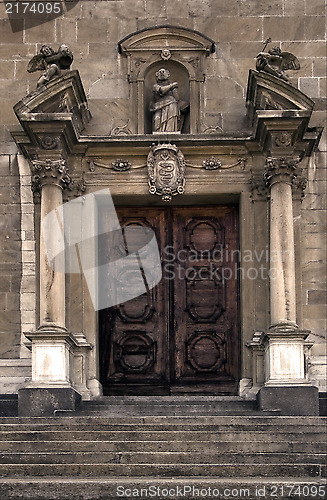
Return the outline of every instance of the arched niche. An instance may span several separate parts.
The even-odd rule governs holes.
[[[149,110],[150,104],[153,98],[153,87],[156,82],[156,72],[162,68],[169,70],[170,74],[170,82],[178,82],[178,89],[179,105],[181,109],[181,112],[179,124],[179,131],[182,133],[190,133],[190,76],[185,66],[175,61],[158,61],[148,67],[144,79],[144,132],[149,135],[152,131],[152,114]]]
[[[179,92],[183,98],[188,99],[189,105],[189,115],[184,123],[182,132],[196,134],[200,132],[200,124],[203,116],[203,85],[205,78],[205,59],[215,50],[213,41],[199,32],[185,28],[170,26],[160,26],[139,31],[128,36],[119,42],[118,47],[120,53],[127,57],[128,70],[128,78],[131,88],[131,112],[132,132],[138,134],[151,133],[150,125],[151,119],[146,108],[149,101],[149,96],[155,82],[155,72],[162,67],[169,69],[171,76],[171,81],[179,81]]]

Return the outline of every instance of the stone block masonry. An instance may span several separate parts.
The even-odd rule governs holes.
[[[20,211],[20,200],[19,177],[18,167],[14,156],[4,155],[0,155],[0,199],[1,203],[0,208],[1,213],[0,222],[0,290],[1,288],[0,297],[1,308],[0,321],[0,358],[18,358],[20,353],[20,286],[21,268]]]

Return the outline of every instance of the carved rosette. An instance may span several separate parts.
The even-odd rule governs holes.
[[[112,162],[112,167],[114,171],[120,172],[127,171],[131,169],[131,163],[127,160],[122,159],[118,159]]]
[[[184,193],[185,185],[185,161],[184,156],[177,146],[169,143],[165,144],[153,145],[147,159],[149,191],[152,195],[156,194],[162,197],[162,200],[168,202],[172,200],[172,196]]]
[[[280,182],[284,182],[288,184],[292,185],[293,181],[297,175],[296,168],[300,158],[290,158],[280,157],[274,158],[269,156],[266,160],[266,166],[264,174],[264,180],[267,186],[271,186],[276,183]]]
[[[66,161],[62,159],[58,160],[47,160],[32,160],[32,187],[33,191],[40,191],[45,184],[51,184],[56,185],[62,189],[72,189],[73,182],[71,178],[68,173],[68,168],[66,164]]]
[[[221,168],[222,167],[222,163],[219,159],[214,157],[211,157],[203,161],[203,168],[206,170],[216,170]]]
[[[40,142],[43,149],[50,150],[54,149],[58,147],[59,139],[55,137],[49,136],[44,136],[41,140]]]

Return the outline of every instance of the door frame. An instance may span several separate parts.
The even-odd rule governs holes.
[[[253,252],[255,243],[265,247],[267,240],[267,227],[261,225],[260,233],[256,235],[256,239],[254,243],[254,234],[255,216],[258,210],[263,217],[267,210],[267,200],[263,198],[260,203],[253,204],[250,194],[248,175],[244,173],[237,184],[231,184],[213,183],[208,180],[204,183],[194,185],[194,190],[200,194],[186,194],[177,199],[173,199],[172,205],[204,205],[231,204],[239,205],[239,247],[241,254],[245,251]],[[243,394],[244,390],[250,386],[258,371],[258,367],[252,363],[251,351],[247,346],[252,340],[256,322],[255,318],[256,308],[261,307],[261,320],[263,324],[267,321],[268,311],[265,312],[258,302],[254,280],[247,279],[248,271],[253,265],[250,261],[244,261],[242,265],[245,277],[239,280],[240,370],[239,395]],[[80,326],[75,327],[75,330],[81,329],[86,332],[88,340],[92,347],[85,357],[85,364],[79,365],[76,370],[87,387],[87,391],[83,392],[83,399],[97,398],[103,394],[99,370],[99,329],[98,312],[94,310],[92,302],[83,276],[72,275],[71,280],[78,281],[81,297]],[[115,206],[126,206],[132,204],[138,206],[166,206],[161,200],[144,193],[143,183],[136,182],[133,186],[133,194],[126,192],[126,188],[117,177],[110,179],[110,190]],[[95,203],[98,206],[103,204],[103,197],[99,190],[104,188],[103,181],[88,186],[88,191],[94,193]],[[98,227],[98,212],[94,209],[93,216],[89,218],[89,225]],[[259,301],[266,303],[268,290],[261,287]],[[93,249],[94,265],[96,265],[98,248],[95,240]],[[189,184],[192,189],[193,180],[189,179]]]

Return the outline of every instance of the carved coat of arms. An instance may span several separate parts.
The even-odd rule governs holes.
[[[183,155],[176,145],[168,143],[166,144],[153,145],[147,159],[148,174],[149,190],[150,194],[156,194],[162,197],[162,200],[167,202],[171,201],[173,195],[184,194],[185,182],[185,160]]]

